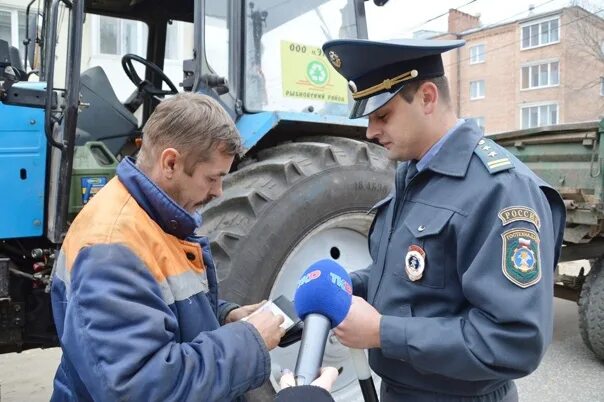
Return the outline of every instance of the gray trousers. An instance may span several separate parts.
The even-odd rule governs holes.
[[[511,382],[500,388],[488,394],[474,397],[467,397],[415,391],[411,390],[405,390],[391,386],[382,381],[380,393],[380,401],[383,402],[518,402],[519,400],[517,389],[514,383]]]

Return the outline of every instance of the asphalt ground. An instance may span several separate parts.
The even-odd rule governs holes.
[[[555,319],[553,340],[540,366],[534,373],[517,381],[521,401],[535,402],[548,401],[581,402],[604,402],[604,362],[598,360],[582,341],[578,327],[578,316],[576,303],[559,299],[555,299]]]

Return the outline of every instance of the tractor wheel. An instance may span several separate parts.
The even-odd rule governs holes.
[[[367,267],[371,261],[367,245],[367,235],[373,216],[366,214],[370,207],[388,194],[393,184],[394,164],[388,160],[384,149],[376,145],[344,138],[328,137],[313,138],[280,145],[259,152],[255,160],[227,177],[224,183],[224,196],[208,205],[202,212],[203,222],[201,234],[209,236],[220,283],[221,298],[245,304],[284,295],[292,300],[297,282],[304,270],[318,260],[332,258],[350,271]],[[328,341],[323,364],[344,368],[333,389],[336,400],[343,401],[362,400],[349,352],[332,336]],[[294,369],[299,343],[285,348],[277,348],[271,352],[272,367],[271,384],[276,386],[282,368]],[[272,401],[273,387],[266,385],[247,396],[252,401]]]
[[[591,268],[582,287],[579,302],[579,323],[580,331],[583,341],[587,346],[599,359],[604,360],[604,261],[604,257],[591,262]]]

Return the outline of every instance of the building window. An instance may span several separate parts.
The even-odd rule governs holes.
[[[522,115],[521,128],[524,129],[550,125],[558,124],[558,105],[553,103],[551,104],[547,104],[524,107],[522,109]]]
[[[119,21],[113,18],[104,17],[100,17],[100,39],[99,43],[100,49],[100,53],[107,54],[118,55],[119,42],[118,41]]]
[[[475,99],[481,99],[485,97],[485,81],[483,80],[480,80],[476,81],[471,81],[470,84],[470,99],[474,100]]]
[[[0,9],[0,39],[8,42],[9,46],[12,46],[22,50],[22,45],[23,41],[26,37],[25,28],[25,14],[23,11],[6,9]]]
[[[600,77],[600,96],[604,96],[604,77]]]
[[[0,39],[7,41],[11,46],[13,42],[12,39],[12,21],[11,12],[3,10],[0,10]]]
[[[229,61],[230,33],[234,28],[228,20],[229,12],[229,7],[228,2],[220,1],[215,3],[218,8],[211,14],[206,12],[205,21],[205,39],[204,48],[210,70],[224,77],[229,77]],[[259,94],[251,95],[250,93],[246,93],[246,97],[252,98],[256,96],[262,96]],[[259,70],[254,71],[246,71],[246,76],[249,74],[257,74]]]
[[[483,44],[482,44],[470,47],[470,64],[484,63],[485,59],[485,45]]]
[[[166,34],[165,55],[165,59],[172,60],[179,60],[179,42],[178,32],[179,28],[178,23],[179,22],[169,21],[167,27]]]
[[[521,49],[527,49],[559,42],[559,18],[549,20],[524,26],[522,28]]]
[[[163,69],[166,74],[171,79],[173,83],[179,83],[183,78],[183,64],[184,60],[193,59],[193,52],[194,28],[193,23],[175,20],[167,22],[165,50]],[[205,31],[207,35],[212,35],[206,24]],[[167,83],[163,83],[164,89],[168,89]],[[207,47],[205,50],[207,55]]]
[[[553,86],[559,85],[559,61],[549,63],[537,64],[522,67],[522,89],[528,89]]]
[[[135,21],[103,16],[98,16],[98,42],[97,53],[105,55],[116,55],[121,56],[128,53],[133,53],[139,55],[143,55],[145,47],[147,34],[147,28],[144,23]]]

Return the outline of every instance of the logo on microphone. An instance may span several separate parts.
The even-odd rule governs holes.
[[[303,275],[299,281],[297,286],[299,287],[307,283],[320,277],[321,275],[321,271],[317,269],[305,275]]]
[[[347,293],[351,295],[352,293],[352,288],[351,284],[336,274],[332,272],[330,274],[332,282]]]

